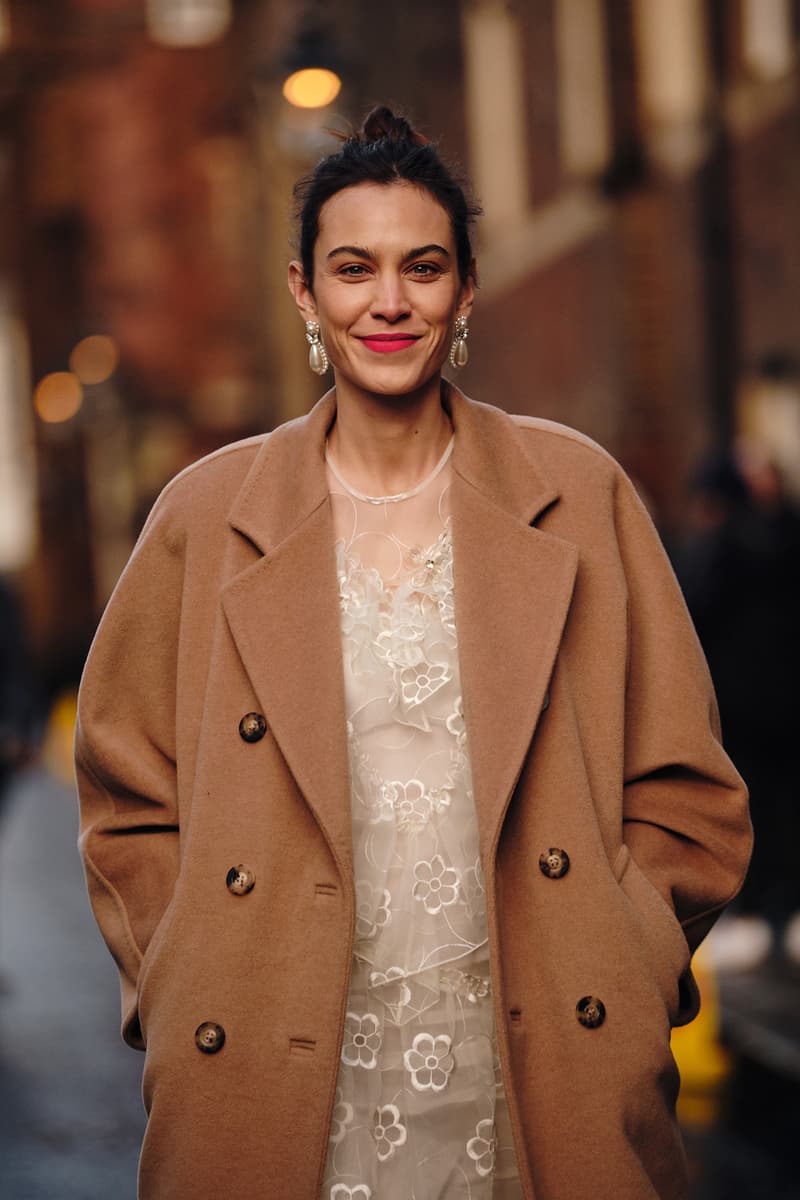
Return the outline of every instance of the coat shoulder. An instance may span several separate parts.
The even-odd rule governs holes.
[[[281,424],[274,429],[227,444],[187,466],[168,482],[158,497],[148,522],[162,513],[181,515],[188,520],[195,512],[206,518],[218,512],[225,517],[240,492],[246,492],[267,463],[271,463],[276,452],[280,461],[291,459],[292,447],[304,443],[312,414],[307,414]]]
[[[181,508],[185,502],[205,493],[220,496],[227,494],[234,496],[245,480],[263,446],[272,435],[264,432],[223,446],[188,465],[177,474],[165,485],[156,502],[156,508]]]
[[[607,450],[587,435],[573,428],[551,420],[530,416],[514,415],[509,418],[514,424],[529,453],[538,459],[554,466],[573,466],[576,470],[585,471],[605,477],[615,477],[623,473],[619,464]]]
[[[570,427],[548,419],[526,416],[512,416],[512,421],[532,461],[536,463],[565,498],[578,499],[582,505],[597,506],[597,516],[608,511],[616,527],[620,513],[633,509],[644,512],[652,520],[651,512],[637,484],[610,452],[590,437]]]

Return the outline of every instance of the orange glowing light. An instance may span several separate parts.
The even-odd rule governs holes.
[[[324,107],[333,101],[339,93],[342,85],[341,80],[333,71],[323,68],[304,68],[293,73],[285,80],[282,91],[286,100],[296,107],[313,109]]]
[[[81,383],[77,377],[70,372],[54,372],[44,377],[35,388],[33,399],[34,407],[41,420],[48,423],[59,423],[69,420],[79,411],[83,398],[83,391]]]
[[[116,344],[112,338],[105,335],[91,335],[81,340],[74,348],[70,356],[69,363],[71,370],[83,384],[97,384],[105,381],[113,374],[118,364],[119,356]]]

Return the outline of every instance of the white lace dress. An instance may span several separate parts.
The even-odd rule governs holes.
[[[453,550],[448,510],[451,443],[434,473],[403,499],[368,500],[348,487],[328,462],[328,474],[336,540],[351,776],[354,862],[357,906],[356,942],[322,1200],[516,1200],[521,1194],[495,1043],[487,942],[485,897],[460,689],[453,593]]]

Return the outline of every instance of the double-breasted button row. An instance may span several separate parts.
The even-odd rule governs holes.
[[[243,896],[249,893],[254,888],[256,880],[255,870],[244,864],[239,864],[230,868],[226,876],[226,886],[231,893],[236,896]]]
[[[569,855],[564,849],[552,847],[541,853],[539,860],[539,868],[548,879],[559,879],[568,872],[570,865]]]
[[[249,743],[257,742],[263,738],[267,730],[267,723],[265,717],[260,712],[249,712],[241,718],[239,725],[239,734],[242,739]]]
[[[200,1024],[195,1032],[195,1042],[198,1049],[205,1054],[216,1054],[222,1049],[225,1041],[225,1031],[222,1026],[214,1022],[207,1021]]]

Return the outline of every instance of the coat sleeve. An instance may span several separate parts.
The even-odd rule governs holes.
[[[75,748],[80,811],[80,846],[93,913],[120,971],[124,1039],[135,1047],[143,1045],[137,1014],[137,982],[142,959],[171,897],[177,875],[179,843],[175,744],[176,670],[183,577],[182,538],[170,531],[165,505],[156,505],[104,613],[87,660],[79,693]]]
[[[652,523],[628,478],[619,474],[616,501],[618,539],[626,576],[628,604],[628,651],[625,724],[624,838],[639,867],[664,897],[680,921],[691,950],[696,948],[726,904],[736,895],[744,879],[753,842],[745,787],[721,744],[717,706],[707,665],[673,572]]]

